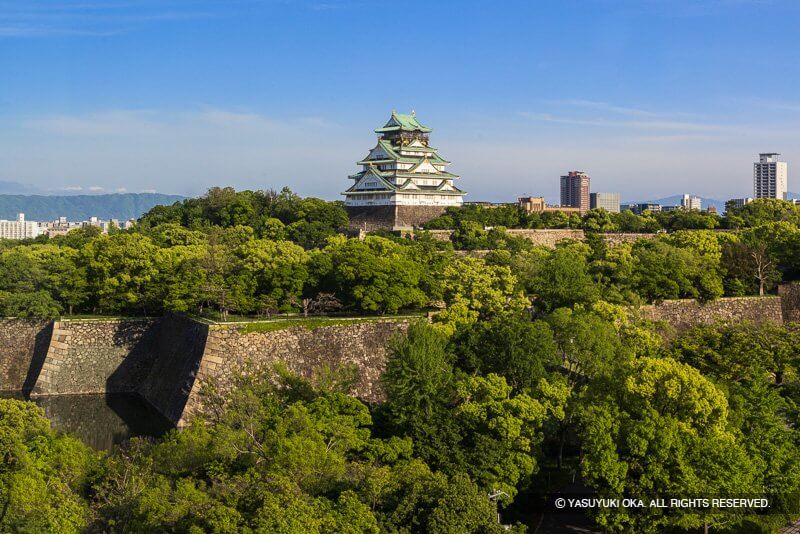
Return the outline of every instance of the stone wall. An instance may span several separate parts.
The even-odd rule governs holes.
[[[422,226],[429,221],[445,213],[446,209],[442,206],[396,206],[394,229],[409,229]]]
[[[172,315],[157,319],[84,320],[42,321],[8,320],[0,322],[0,368],[3,391],[31,393],[33,397],[106,393],[137,393],[174,424],[181,424],[202,408],[198,394],[203,383],[212,381],[224,391],[229,386],[234,372],[261,369],[281,361],[293,372],[308,377],[324,366],[334,368],[351,364],[358,370],[358,379],[352,393],[368,401],[380,400],[381,394],[378,379],[385,365],[388,341],[394,334],[407,328],[408,320],[379,320],[318,327],[313,330],[297,327],[265,332],[245,333],[244,325],[212,325],[180,316]]]
[[[525,238],[537,245],[545,246],[553,249],[557,243],[566,239],[583,240],[585,236],[583,230],[579,229],[508,229],[507,233],[512,236]]]
[[[702,304],[694,300],[675,300],[665,301],[657,305],[642,306],[639,311],[641,317],[648,320],[659,321],[664,321],[673,327],[677,333],[683,332],[693,326],[711,324],[715,322],[729,322],[752,321],[757,323],[770,322],[780,324],[784,321],[780,297],[767,296],[765,297],[746,297],[724,298]]]
[[[410,229],[421,226],[445,212],[445,207],[439,206],[346,206],[350,222],[349,229],[356,230],[374,231],[379,229],[388,230]]]
[[[794,282],[792,283],[779,284],[778,289],[778,294],[781,300],[783,316],[784,322],[800,322],[800,283]]]
[[[388,341],[397,333],[407,330],[408,319],[364,321],[313,328],[294,327],[271,331],[248,332],[245,325],[212,325],[179,316],[168,316],[160,319],[36,321],[0,320],[0,377],[4,391],[32,390],[33,396],[93,393],[137,393],[174,424],[183,425],[203,409],[200,391],[204,384],[212,383],[223,392],[230,387],[236,373],[267,368],[277,362],[283,362],[290,371],[308,377],[324,366],[335,368],[350,364],[358,370],[358,376],[352,394],[372,403],[382,399],[379,377],[385,367]],[[781,322],[800,318],[800,284],[786,284],[779,289],[780,297],[725,298],[703,304],[687,300],[665,302],[658,305],[640,307],[639,312],[643,318],[668,322],[678,333],[694,325],[723,321]]]
[[[512,236],[525,238],[537,245],[545,246],[549,248],[554,248],[557,243],[565,239],[584,240],[585,236],[584,231],[580,229],[508,229],[507,233]],[[609,233],[602,234],[609,246],[615,246],[620,244],[633,242],[639,239],[653,239],[657,234],[635,233]],[[433,239],[444,241],[449,241],[453,233],[451,230],[428,230]]]
[[[395,214],[394,206],[347,206],[346,209],[350,220],[349,227],[354,230],[358,230],[373,231],[382,229],[387,230],[391,230],[394,228]]]
[[[16,319],[0,319],[0,391],[9,392],[28,392],[33,388],[45,359],[50,341],[52,329],[51,321]]]
[[[51,340],[46,357],[32,392],[35,395],[101,393],[127,393],[134,392],[150,371],[156,356],[152,346],[154,326],[158,320],[150,319],[121,319],[117,320],[66,320],[53,323]]]
[[[608,246],[612,247],[624,243],[632,243],[640,239],[652,239],[660,234],[650,233],[606,233],[602,235]]]
[[[430,234],[430,235],[434,240],[443,241],[450,241],[453,234],[453,230],[427,230],[426,232]]]
[[[212,384],[221,392],[228,390],[236,373],[245,371],[254,372],[268,368],[279,361],[285,364],[289,370],[302,376],[309,377],[324,366],[335,368],[352,365],[358,372],[358,379],[351,394],[371,403],[384,398],[378,381],[386,363],[388,342],[396,333],[407,331],[408,320],[381,320],[342,325],[317,327],[312,330],[300,327],[287,328],[275,331],[246,333],[243,326],[214,325],[209,327],[207,339],[197,375],[180,419],[175,421],[180,427],[203,409],[200,391],[205,384]]]
[[[209,330],[209,325],[199,321],[176,315],[168,315],[162,319],[155,334],[153,347],[157,357],[150,372],[137,389],[138,394],[174,424],[180,420],[200,367],[200,363],[204,353]]]

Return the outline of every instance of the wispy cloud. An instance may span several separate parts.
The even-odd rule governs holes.
[[[737,99],[737,103],[756,107],[767,110],[795,113],[800,113],[800,102],[774,100],[772,99],[751,98],[747,99]]]
[[[520,112],[521,116],[534,121],[571,125],[599,127],[621,129],[652,130],[661,130],[699,132],[715,132],[735,134],[737,130],[736,126],[721,124],[683,121],[656,119],[620,120],[601,117],[597,118],[586,118],[556,115],[548,113],[528,112]]]
[[[567,99],[563,100],[555,100],[545,101],[546,104],[553,106],[560,106],[576,108],[593,110],[615,114],[642,117],[686,116],[690,114],[681,112],[661,112],[632,107],[621,106],[605,102],[579,99]]]
[[[0,2],[0,38],[29,38],[59,36],[110,36],[128,32],[149,24],[212,17],[224,12],[212,9],[207,2],[188,3],[171,1],[158,2],[144,1],[133,2],[110,0],[102,3],[72,2]]]

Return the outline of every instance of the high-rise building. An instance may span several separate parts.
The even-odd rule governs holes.
[[[779,161],[780,154],[776,153],[760,153],[758,162],[754,163],[754,198],[766,198],[785,199],[788,189],[788,166],[786,162]]]
[[[702,202],[700,197],[694,196],[688,194],[684,194],[681,200],[681,207],[685,210],[696,210],[700,211],[702,208]]]
[[[442,158],[429,144],[429,135],[432,130],[419,122],[414,113],[407,115],[393,112],[388,122],[381,128],[375,130],[379,137],[377,144],[364,159],[358,162],[363,169],[350,177],[354,184],[344,192],[346,209],[349,213],[352,227],[367,230],[380,228],[391,229],[401,229],[419,226],[443,213],[447,207],[463,205],[464,193],[453,184],[459,177],[446,171],[444,167],[451,162]]]
[[[620,194],[615,192],[598,192],[594,193],[590,193],[590,209],[603,209],[609,212],[613,212],[617,213],[620,212]]]
[[[579,208],[582,213],[590,210],[590,177],[585,172],[579,171],[570,171],[567,175],[560,176],[560,202],[561,206]]]
[[[17,219],[13,221],[5,220],[0,220],[0,239],[13,239],[17,240],[24,239],[31,239],[37,237],[40,233],[39,224],[34,221],[26,221],[23,213],[19,213]]]

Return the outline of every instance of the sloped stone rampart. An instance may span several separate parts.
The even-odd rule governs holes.
[[[200,392],[204,384],[212,384],[220,391],[224,392],[232,387],[235,374],[243,372],[259,372],[281,361],[292,372],[308,378],[323,367],[338,368],[351,365],[358,371],[358,377],[351,394],[369,402],[382,401],[383,395],[379,381],[386,364],[389,342],[395,334],[407,331],[408,320],[379,320],[346,325],[324,326],[311,329],[296,327],[273,331],[247,333],[243,326],[212,325],[209,329],[205,349],[201,359],[198,372],[181,419],[177,423],[181,425],[203,410]]]
[[[44,320],[12,319],[0,319],[0,391],[7,392],[28,392],[33,388],[45,359],[49,346],[52,333],[52,322]]]
[[[150,371],[156,358],[152,343],[152,332],[159,319],[110,319],[106,320],[70,320],[54,322],[47,354],[32,392],[35,395],[105,393],[133,393]]]

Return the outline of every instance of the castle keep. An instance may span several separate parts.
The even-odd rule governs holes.
[[[378,229],[399,230],[417,227],[442,214],[448,206],[462,206],[464,193],[454,185],[454,180],[460,177],[444,170],[450,162],[442,158],[429,144],[429,135],[432,130],[419,122],[413,112],[409,115],[394,112],[386,125],[374,131],[379,135],[377,144],[359,164],[363,169],[350,177],[354,184],[343,193],[352,228],[369,231]]]

